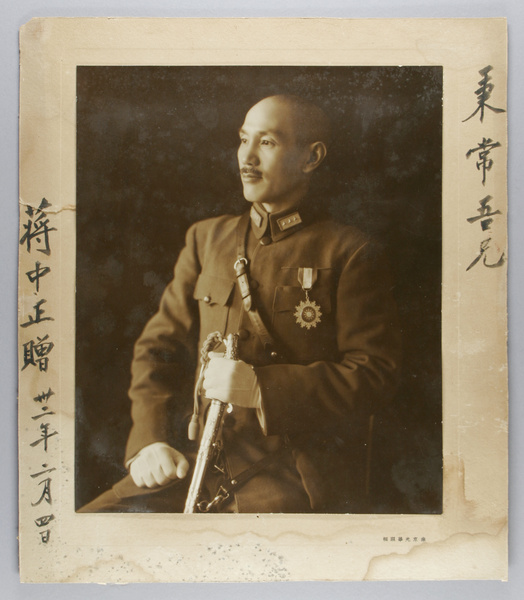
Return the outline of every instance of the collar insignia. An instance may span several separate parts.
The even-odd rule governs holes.
[[[289,214],[285,216],[278,219],[277,221],[280,231],[285,231],[303,222],[298,211]]]
[[[250,212],[250,217],[252,221],[255,225],[256,227],[260,227],[262,223],[263,219],[262,215],[259,214],[256,209],[252,205]]]

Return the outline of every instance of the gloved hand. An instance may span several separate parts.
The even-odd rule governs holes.
[[[132,461],[130,465],[130,473],[135,484],[139,487],[144,487],[153,488],[164,485],[177,478],[182,479],[185,477],[189,469],[189,464],[184,455],[167,444],[163,442],[156,442],[145,447],[140,451]]]
[[[203,387],[206,393],[206,398],[216,399],[228,403],[247,408],[260,408],[260,394],[257,393],[258,389],[258,383],[256,375],[251,365],[239,360],[231,360],[221,357],[211,356],[210,360],[204,375]]]

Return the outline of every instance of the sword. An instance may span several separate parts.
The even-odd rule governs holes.
[[[203,433],[200,444],[184,510],[184,515],[199,512],[206,512],[225,499],[220,493],[209,503],[199,501],[207,471],[213,459],[220,449],[219,437],[222,423],[227,404],[216,399],[212,399],[209,406]],[[226,347],[225,358],[232,360],[238,360],[238,334],[229,334],[224,342]]]

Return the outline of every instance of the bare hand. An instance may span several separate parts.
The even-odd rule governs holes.
[[[177,479],[183,479],[186,475],[189,469],[189,463],[183,454],[173,448],[162,442],[158,442],[145,447],[139,453],[130,466],[130,473],[135,484],[139,487],[144,487],[153,488],[165,485],[170,482]]]

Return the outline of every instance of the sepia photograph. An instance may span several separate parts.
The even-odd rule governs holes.
[[[77,71],[76,419],[75,499],[79,512],[172,512],[331,513],[441,513],[442,507],[441,263],[442,67],[194,67],[78,66]],[[223,358],[229,335],[236,346],[234,360]]]

